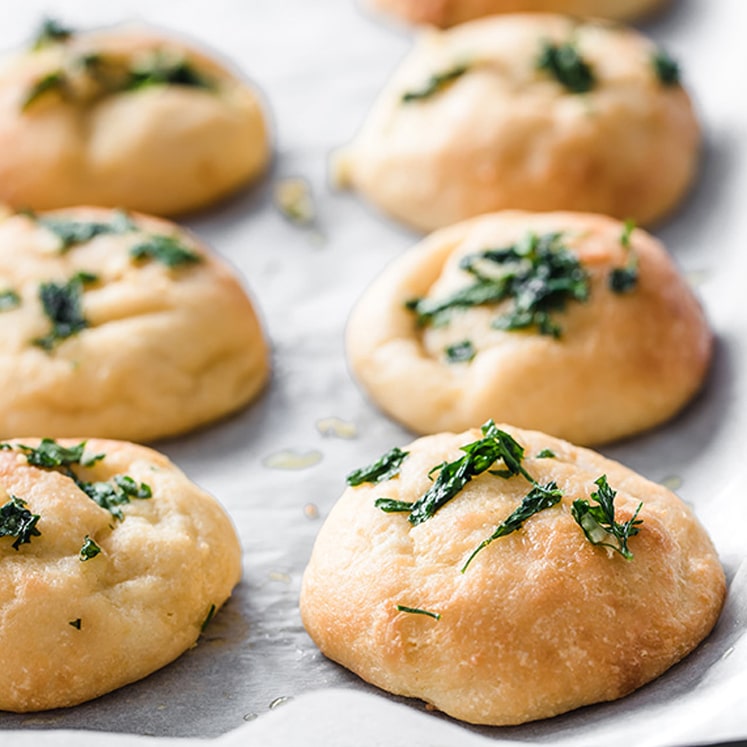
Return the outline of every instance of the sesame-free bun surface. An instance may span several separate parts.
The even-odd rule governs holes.
[[[218,502],[194,485],[166,457],[150,449],[130,443],[90,439],[85,454],[106,456],[90,468],[73,467],[77,477],[88,482],[112,480],[115,475],[127,475],[151,488],[152,498],[136,499],[121,507],[124,518],[120,521],[86,495],[67,475],[29,465],[25,454],[16,449],[0,451],[0,502],[5,503],[11,494],[26,502],[28,510],[40,516],[36,527],[40,534],[13,550],[13,537],[0,537],[0,661],[4,675],[0,687],[0,709],[21,712],[70,706],[85,701],[141,678],[168,663],[194,644],[212,607],[220,608],[241,576],[241,549],[232,523]],[[98,555],[82,562],[79,553],[87,535],[102,549]],[[20,443],[35,447],[40,439],[18,439]],[[62,441],[68,447],[78,441]]]
[[[663,4],[662,0],[370,0],[370,4],[379,9],[412,23],[432,25],[446,27],[485,16],[502,13],[535,12],[545,12],[564,13],[576,16],[587,16],[623,20],[628,20],[648,14]]]
[[[583,444],[602,443],[630,435],[669,419],[695,395],[704,380],[712,353],[712,335],[699,303],[661,244],[640,228],[630,235],[631,251],[638,261],[638,283],[625,293],[615,293],[608,287],[611,271],[625,266],[631,255],[622,246],[623,225],[614,219],[590,214],[554,213],[541,214],[507,211],[472,219],[434,233],[390,264],[360,297],[349,319],[345,340],[351,371],[373,401],[389,415],[417,433],[464,430],[490,418],[546,432]],[[538,235],[561,232],[564,245],[577,257],[589,278],[588,301],[568,301],[564,310],[551,312],[551,319],[561,328],[558,339],[533,329],[509,331],[493,327],[495,319],[512,308],[513,300],[455,310],[444,324],[418,327],[416,316],[404,304],[414,298],[442,299],[471,284],[471,276],[459,267],[461,258],[486,249],[498,249],[518,243],[530,233]],[[466,340],[471,342],[477,354],[470,362],[449,363],[445,350]]]
[[[633,29],[553,15],[530,14],[480,19],[443,32],[425,32],[380,95],[355,140],[336,154],[333,165],[338,184],[356,189],[382,211],[424,232],[479,214],[501,209],[594,211],[647,225],[671,211],[683,197],[695,174],[701,133],[687,93],[680,84],[662,84],[651,61],[657,47]],[[572,43],[593,72],[595,83],[587,93],[573,93],[537,64],[545,44]],[[403,96],[424,90],[433,76],[440,76],[466,65],[467,71],[428,97],[404,102]]]
[[[215,201],[261,175],[269,159],[267,126],[256,92],[219,63],[180,40],[148,27],[129,25],[100,31],[75,33],[69,41],[23,51],[5,60],[0,71],[0,200],[18,208],[48,209],[86,204],[125,208],[167,216],[196,209]],[[181,85],[147,85],[130,91],[118,91],[115,84],[102,84],[102,80],[119,80],[127,70],[140,68],[156,60],[182,60],[211,83],[209,88]],[[24,102],[33,86],[50,74],[61,72],[65,75],[66,86],[52,89],[24,108]],[[108,79],[80,62],[97,54]]]
[[[415,501],[433,484],[432,467],[465,456],[459,447],[482,438],[479,430],[425,437],[410,444],[399,476],[387,481],[347,488],[320,530],[302,583],[301,612],[306,629],[324,654],[386,691],[424,700],[453,717],[478,724],[507,725],[548,717],[588,704],[619,698],[653,679],[691,651],[712,630],[726,593],[724,575],[710,540],[690,510],[670,491],[595,453],[538,433],[502,426],[526,449],[525,467],[540,484],[554,480],[565,495],[561,502],[528,518],[521,529],[492,542],[476,555],[464,573],[460,571],[469,556],[521,502],[531,486],[522,476],[506,479],[484,472],[430,518],[413,527],[405,514],[385,513],[373,505],[378,497]],[[640,533],[629,540],[630,562],[611,550],[591,544],[569,512],[573,499],[588,499],[602,473],[618,493],[614,503],[617,522],[628,521],[642,500]],[[398,611],[397,604],[440,614],[440,619]],[[533,458],[548,447],[556,458]]]
[[[120,233],[105,233],[62,251],[60,239],[40,223],[46,218],[108,224],[118,219],[116,212],[88,207],[39,214],[39,220],[18,213],[0,221],[0,292],[10,290],[18,294],[19,304],[0,312],[0,438],[26,433],[43,433],[56,437],[93,433],[99,436],[141,441],[182,433],[235,411],[255,397],[269,376],[268,349],[253,306],[234,273],[196,238],[168,221],[132,214],[133,230]],[[81,309],[88,326],[46,350],[33,342],[48,335],[52,326],[39,297],[42,283],[65,284],[79,272],[93,273],[98,279],[82,285]],[[130,250],[156,236],[174,237],[200,261],[170,267],[153,258],[134,259]]]

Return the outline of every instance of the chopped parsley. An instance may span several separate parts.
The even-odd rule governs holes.
[[[44,312],[52,324],[52,329],[46,336],[32,340],[33,344],[38,346],[50,352],[56,344],[78,333],[90,325],[83,315],[82,304],[83,283],[95,276],[85,273],[80,273],[65,283],[58,283],[54,282],[42,283],[39,288],[39,296]]]
[[[432,517],[437,511],[458,494],[473,478],[488,470],[499,460],[503,461],[504,469],[490,471],[501,478],[520,474],[533,483],[534,481],[521,464],[524,453],[523,447],[509,434],[497,428],[491,419],[482,428],[483,438],[459,448],[466,454],[458,460],[437,465],[431,472],[438,471],[438,475],[429,489],[414,503],[395,501],[385,498],[380,498],[375,501],[375,507],[387,512],[409,512],[408,520],[413,525],[417,525]]]
[[[148,499],[152,497],[152,490],[147,483],[138,483],[128,475],[116,475],[108,482],[88,482],[81,479],[71,467],[78,465],[84,467],[89,467],[105,458],[105,454],[84,455],[86,442],[84,441],[72,447],[66,447],[58,443],[54,439],[44,438],[36,448],[20,444],[15,445],[18,449],[25,453],[28,464],[45,469],[55,469],[74,481],[77,487],[102,508],[107,509],[117,520],[124,520],[124,515],[120,506],[130,503],[132,498],[139,499]],[[13,448],[10,444],[0,444],[0,449]]]
[[[556,454],[549,448],[545,448],[538,452],[535,458],[540,459],[552,458],[556,458]]]
[[[596,82],[592,67],[582,57],[572,42],[557,44],[545,40],[537,62],[537,68],[546,72],[553,77],[571,93],[585,93],[591,90]]]
[[[176,237],[163,235],[152,235],[145,240],[137,244],[130,249],[130,256],[136,260],[152,259],[170,267],[188,264],[194,264],[201,261],[201,257],[181,243]]]
[[[125,211],[116,211],[112,220],[108,222],[94,221],[83,221],[54,216],[37,216],[33,214],[29,214],[39,225],[56,235],[60,241],[60,250],[64,252],[77,245],[87,243],[97,236],[107,234],[120,234],[133,232],[138,230],[136,225]]]
[[[432,74],[421,88],[405,92],[401,97],[402,103],[410,103],[416,101],[421,101],[429,98],[445,89],[469,70],[469,66],[465,64],[459,64],[443,72]]]
[[[21,305],[21,299],[18,293],[11,289],[8,289],[0,291],[0,312],[11,310]]]
[[[40,25],[34,37],[31,48],[35,51],[54,44],[63,43],[67,41],[74,35],[75,31],[71,28],[64,25],[54,18],[45,18]]]
[[[81,618],[77,618],[77,619],[71,621],[70,620],[68,624],[78,630],[81,630],[82,623],[82,619]]]
[[[621,233],[620,242],[627,254],[628,258],[626,263],[623,267],[615,268],[610,272],[608,279],[609,288],[614,292],[620,294],[625,293],[633,289],[637,285],[639,276],[638,263],[638,255],[633,251],[631,243],[631,236],[632,232],[635,228],[635,222],[630,219],[625,221],[622,234]]]
[[[12,545],[15,550],[19,549],[20,545],[30,543],[33,536],[40,536],[40,532],[36,527],[41,515],[31,513],[26,506],[26,501],[10,494],[10,500],[0,508],[0,536],[11,536],[16,538]]]
[[[353,486],[357,486],[363,483],[377,483],[392,479],[399,474],[402,463],[409,453],[401,450],[397,447],[395,447],[371,464],[353,471],[348,474],[346,480],[348,485]]]
[[[31,86],[21,104],[21,110],[25,112],[35,103],[47,93],[51,91],[56,91],[63,94],[67,91],[68,84],[65,74],[60,70],[56,70],[44,75]]]
[[[464,340],[464,341],[451,345],[445,348],[445,353],[448,363],[469,362],[474,359],[476,352],[475,348],[470,340]]]
[[[82,546],[79,553],[79,559],[84,562],[93,558],[100,554],[101,549],[93,539],[88,535],[86,535]]]
[[[405,306],[416,314],[418,324],[439,326],[448,323],[449,316],[456,309],[512,301],[511,308],[494,320],[493,326],[508,331],[534,329],[540,334],[560,338],[562,330],[553,319],[553,313],[564,311],[569,301],[585,302],[588,298],[590,285],[588,275],[577,257],[565,246],[560,233],[550,233],[539,236],[530,232],[523,240],[506,248],[490,249],[464,257],[459,265],[474,277],[473,283],[442,299],[419,298],[407,302]]]
[[[630,519],[622,524],[615,521],[614,500],[617,494],[608,484],[606,475],[602,475],[594,482],[598,487],[598,491],[592,492],[590,498],[598,504],[593,506],[585,499],[574,500],[571,511],[572,516],[581,527],[586,537],[592,544],[608,547],[617,552],[629,561],[633,558],[633,554],[628,547],[629,538],[638,534],[639,530],[638,526],[643,523],[637,517],[643,505],[641,501]]]
[[[673,87],[680,85],[681,75],[680,65],[662,48],[658,48],[651,56],[651,63],[658,79],[661,84],[666,87]]]
[[[127,91],[139,90],[146,87],[160,85],[174,85],[198,88],[210,90],[215,88],[215,83],[195,68],[193,64],[182,58],[174,58],[168,54],[158,53],[146,64],[141,64],[131,67],[122,90]]]
[[[442,614],[423,609],[410,607],[401,604],[397,604],[396,607],[397,611],[413,614],[421,615],[430,617],[436,620],[440,620]]]
[[[555,505],[562,499],[563,494],[554,481],[543,485],[535,484],[519,505],[496,529],[491,536],[484,540],[471,554],[461,569],[463,574],[477,554],[496,539],[507,535],[522,528],[525,521],[539,512]]]
[[[217,609],[215,604],[211,604],[206,616],[201,625],[201,632],[204,633],[206,629],[212,620],[216,613]]]

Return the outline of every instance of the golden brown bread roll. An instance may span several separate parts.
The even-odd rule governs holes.
[[[508,211],[475,218],[436,232],[394,262],[365,291],[352,312],[345,336],[351,371],[375,403],[395,419],[418,433],[464,430],[489,418],[547,432],[583,444],[602,443],[635,433],[669,419],[692,398],[702,385],[712,354],[712,335],[699,303],[661,244],[647,233],[601,215],[564,213],[537,214]],[[493,261],[490,254],[505,250],[503,261]],[[623,286],[612,289],[619,278]]]
[[[368,681],[395,694],[419,698],[458,719],[480,724],[509,725],[552,716],[584,705],[619,698],[655,678],[691,651],[712,630],[726,594],[724,574],[709,538],[689,508],[670,491],[593,452],[542,434],[489,424],[482,430],[427,436],[385,456],[377,468],[351,472],[348,486],[321,528],[302,582],[301,611],[305,627],[322,652]],[[601,502],[612,508],[613,522],[595,518]]]
[[[218,502],[191,483],[166,457],[150,449],[129,443],[102,440],[49,442],[23,438],[0,450],[0,664],[4,673],[0,687],[0,709],[21,712],[71,706],[140,679],[168,663],[194,644],[202,628],[229,596],[241,573],[241,549],[232,523]]]
[[[184,42],[143,26],[125,26],[92,32],[73,32],[68,36],[52,36],[37,48],[27,49],[6,60],[0,71],[0,199],[14,207],[41,210],[85,204],[124,208],[168,216],[206,206],[261,175],[269,159],[267,126],[256,92],[219,63]]]
[[[15,214],[0,221],[0,438],[26,433],[43,433],[57,437],[94,433],[101,436],[145,441],[183,432],[238,410],[258,394],[269,374],[269,356],[264,336],[252,304],[233,272],[197,239],[168,221],[96,208],[77,208],[33,215]]]
[[[482,19],[442,32],[425,32],[382,92],[354,141],[337,154],[333,165],[338,183],[358,190],[380,210],[425,232],[483,213],[503,209],[593,211],[648,224],[669,213],[683,197],[696,172],[700,133],[688,94],[679,82],[679,68],[665,52],[633,29],[553,15],[529,14]]]

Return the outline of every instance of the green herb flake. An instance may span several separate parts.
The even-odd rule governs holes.
[[[126,212],[117,210],[112,220],[107,222],[74,220],[55,216],[41,216],[30,215],[39,225],[56,235],[60,241],[60,251],[64,252],[78,245],[86,243],[101,235],[130,233],[139,229]]]
[[[217,609],[215,604],[211,604],[206,616],[201,625],[201,633],[204,633],[206,629],[214,617]]]
[[[29,464],[46,469],[61,467],[67,467],[78,464],[87,467],[92,465],[104,458],[104,454],[97,454],[84,458],[86,440],[72,447],[66,447],[49,438],[43,438],[38,446],[33,448],[19,443],[16,447],[25,453]]]
[[[562,330],[552,317],[554,313],[564,311],[569,301],[584,302],[588,299],[590,286],[589,277],[576,255],[565,246],[560,233],[550,233],[539,236],[530,232],[519,242],[506,248],[490,249],[464,257],[459,265],[474,277],[474,283],[442,299],[414,299],[407,302],[406,307],[415,313],[419,326],[445,324],[454,310],[509,301],[512,307],[494,320],[493,327],[508,331],[533,329],[540,334],[560,338]]]
[[[592,544],[608,547],[617,552],[629,561],[633,558],[633,554],[628,547],[628,540],[639,532],[639,525],[643,523],[637,517],[643,505],[641,501],[630,519],[622,524],[615,521],[614,500],[617,494],[608,484],[606,475],[602,475],[594,482],[598,487],[598,491],[592,492],[590,497],[598,505],[592,505],[585,499],[574,500],[571,510],[572,516],[581,527],[586,537]]]
[[[419,615],[427,616],[436,620],[440,620],[442,614],[423,609],[405,606],[406,605],[397,604],[396,607],[397,611],[402,612]]]
[[[537,61],[537,68],[546,72],[553,77],[571,93],[585,93],[591,90],[596,84],[595,76],[592,68],[581,56],[573,43],[569,42],[557,44],[545,41]]]
[[[74,478],[77,485],[84,493],[102,508],[110,512],[113,517],[121,521],[124,517],[121,506],[129,504],[131,498],[142,499],[148,499],[152,497],[152,490],[146,483],[137,484],[130,476],[116,475],[111,482],[87,482]]]
[[[40,25],[34,37],[31,48],[36,51],[48,46],[66,42],[74,35],[75,31],[71,28],[64,25],[54,18],[45,18]]]
[[[0,291],[0,312],[8,311],[17,308],[21,303],[21,298],[18,293],[11,289],[8,289]]]
[[[26,506],[26,501],[10,494],[10,500],[0,508],[0,536],[11,536],[16,538],[12,545],[13,549],[18,550],[21,544],[29,544],[33,536],[40,536],[40,532],[36,527],[41,515],[31,513]]]
[[[674,87],[680,85],[681,77],[681,72],[679,64],[663,49],[659,48],[651,55],[651,63],[655,73],[660,83],[666,87]]]
[[[374,506],[386,513],[409,513],[412,509],[414,503],[403,501],[399,501],[387,498],[378,498],[375,502]]]
[[[68,624],[78,630],[81,630],[82,625],[82,621],[81,617],[76,619],[71,621],[70,620]]]
[[[129,255],[136,260],[142,260],[151,259],[159,262],[169,267],[198,263],[202,260],[199,255],[188,248],[175,237],[163,235],[153,235],[132,247]]]
[[[461,569],[463,574],[477,554],[496,539],[507,535],[522,528],[525,521],[540,512],[555,505],[561,501],[563,494],[554,481],[543,485],[535,484],[519,505],[496,529],[491,536],[484,540],[471,554]]]
[[[52,324],[52,329],[46,336],[32,340],[33,344],[47,351],[51,351],[56,344],[78,333],[90,325],[85,318],[82,309],[82,295],[83,283],[78,275],[63,284],[54,282],[42,283],[39,288],[39,296],[44,312]]]
[[[353,486],[357,486],[364,483],[377,483],[389,480],[395,477],[399,474],[402,463],[409,453],[401,450],[397,446],[392,449],[370,465],[357,469],[348,474],[346,480],[348,485]]]
[[[201,72],[190,62],[182,58],[174,58],[164,53],[157,54],[146,63],[134,66],[130,69],[122,90],[127,91],[139,90],[147,87],[165,85],[183,86],[208,90],[213,90],[216,86],[215,82]]]
[[[632,290],[636,287],[639,278],[638,257],[632,248],[631,237],[632,233],[635,228],[635,221],[628,219],[624,224],[623,231],[620,238],[620,243],[625,250],[628,256],[626,264],[622,267],[614,268],[610,273],[608,277],[608,285],[610,290],[618,294],[626,293]]]
[[[461,64],[440,73],[432,74],[421,88],[405,92],[400,99],[404,103],[409,103],[422,100],[427,99],[442,91],[463,75],[469,71],[469,66],[465,64]]]
[[[538,452],[535,458],[539,459],[556,458],[557,455],[549,448],[545,448]]]
[[[93,558],[101,553],[101,549],[93,539],[88,534],[85,537],[79,553],[79,558],[82,563]]]
[[[54,91],[64,94],[67,89],[67,81],[66,77],[62,71],[59,70],[48,73],[34,83],[30,88],[21,104],[21,109],[24,113],[36,102],[49,92]]]
[[[469,362],[474,359],[476,352],[472,342],[469,340],[464,340],[464,341],[451,345],[445,348],[445,352],[446,358],[449,363],[454,363]]]

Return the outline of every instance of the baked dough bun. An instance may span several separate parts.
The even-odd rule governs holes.
[[[260,176],[269,161],[268,128],[255,91],[220,64],[181,41],[149,28],[128,26],[99,31],[73,34],[68,40],[25,51],[5,61],[0,71],[0,199],[15,207],[41,210],[85,204],[119,207],[162,215],[183,213],[210,204]],[[207,85],[184,84],[149,85],[136,82],[131,75],[159,65],[177,78],[201,81]],[[63,81],[24,106],[35,86],[49,76],[60,75]]]
[[[629,235],[629,250],[623,244],[627,228],[612,218],[587,214],[557,213],[538,214],[508,211],[469,220],[434,233],[395,261],[365,291],[351,314],[347,329],[347,354],[352,372],[377,406],[418,434],[463,430],[491,418],[546,432],[583,444],[608,442],[640,431],[669,419],[695,395],[705,378],[712,352],[712,336],[699,303],[659,241],[638,228]],[[536,325],[511,330],[496,328],[516,307],[516,299],[457,309],[425,326],[418,326],[417,314],[404,306],[411,299],[425,297],[427,303],[444,299],[475,282],[459,261],[478,252],[519,244],[530,236],[556,234],[589,279],[587,301],[566,300],[565,308],[550,312],[550,323],[558,328],[558,337],[541,333]],[[611,274],[624,268],[637,261],[637,282],[625,292],[610,289]],[[471,361],[449,362],[446,349],[469,342],[475,355]],[[511,269],[500,265],[492,270],[499,273]]]
[[[412,23],[433,25],[441,27],[447,27],[481,17],[500,13],[539,12],[564,13],[577,16],[588,16],[621,20],[628,20],[646,15],[662,5],[663,0],[370,0],[371,4],[386,12]]]
[[[353,143],[337,153],[333,165],[338,184],[355,188],[383,211],[420,230],[432,230],[478,214],[508,208],[543,211],[558,209],[597,212],[648,224],[672,210],[688,188],[696,170],[700,131],[688,95],[678,82],[677,68],[653,43],[632,29],[553,15],[499,16],[475,21],[444,32],[432,31],[423,34],[381,95]],[[591,84],[571,58],[568,82],[579,89],[591,85],[587,93],[574,92],[538,64],[549,45],[569,45],[591,69]],[[662,82],[653,59],[657,53],[667,82]]]
[[[0,301],[9,293],[15,294],[14,302],[0,310],[0,438],[26,433],[45,433],[56,438],[84,433],[140,441],[182,433],[241,408],[259,392],[268,377],[268,349],[252,305],[232,271],[192,235],[165,220],[95,208],[78,208],[41,214],[35,218],[17,213],[0,222]],[[67,336],[53,336],[55,326],[41,299],[42,287],[50,282],[77,295],[79,315],[63,307],[59,312],[61,323],[82,315],[81,328]],[[55,220],[64,225],[111,225],[112,229],[64,249],[61,238],[42,224]],[[134,258],[132,250],[155,242],[177,252],[174,266],[164,264],[171,256]],[[192,254],[194,260],[182,262],[174,245]],[[91,282],[75,282],[75,276],[82,272],[96,276]]]
[[[506,479],[483,472],[428,520],[413,526],[405,513],[385,513],[373,504],[380,497],[413,502],[433,484],[432,467],[465,456],[460,447],[481,438],[480,430],[424,437],[410,444],[398,478],[348,488],[331,511],[318,536],[301,587],[301,614],[307,631],[324,654],[375,685],[396,694],[423,699],[451,716],[473,723],[507,725],[548,717],[589,704],[619,698],[658,676],[693,649],[714,626],[725,595],[725,577],[710,540],[688,507],[668,490],[595,453],[539,433],[502,426],[527,450],[524,466],[540,484],[555,481],[564,495],[560,502],[528,518],[521,529],[493,541],[474,557],[464,573],[459,572],[471,554],[522,501],[530,486],[521,475]],[[614,502],[616,522],[629,521],[641,500],[639,532],[628,541],[631,561],[603,546],[592,545],[570,513],[573,500],[588,500],[601,474],[618,493]],[[398,605],[440,614],[440,619],[397,610]],[[544,448],[553,450],[555,458],[535,458]]]
[[[59,469],[45,469],[29,464],[27,455],[17,448],[0,451],[0,503],[6,504],[12,495],[26,503],[26,511],[39,516],[35,529],[40,533],[14,549],[12,536],[0,536],[0,665],[4,674],[0,686],[0,709],[21,712],[75,705],[139,679],[172,661],[196,642],[203,625],[226,600],[241,576],[241,549],[232,523],[219,503],[188,480],[166,457],[148,448],[127,442],[88,440],[84,455],[106,455],[92,467],[70,466],[78,478],[87,482],[112,482],[115,476],[128,475],[141,489],[144,482],[153,494],[150,498],[134,498],[120,507],[121,520],[99,505]],[[101,550],[85,561],[80,558],[87,537]],[[19,439],[18,443],[36,447],[40,439]],[[77,441],[61,441],[69,448]]]

